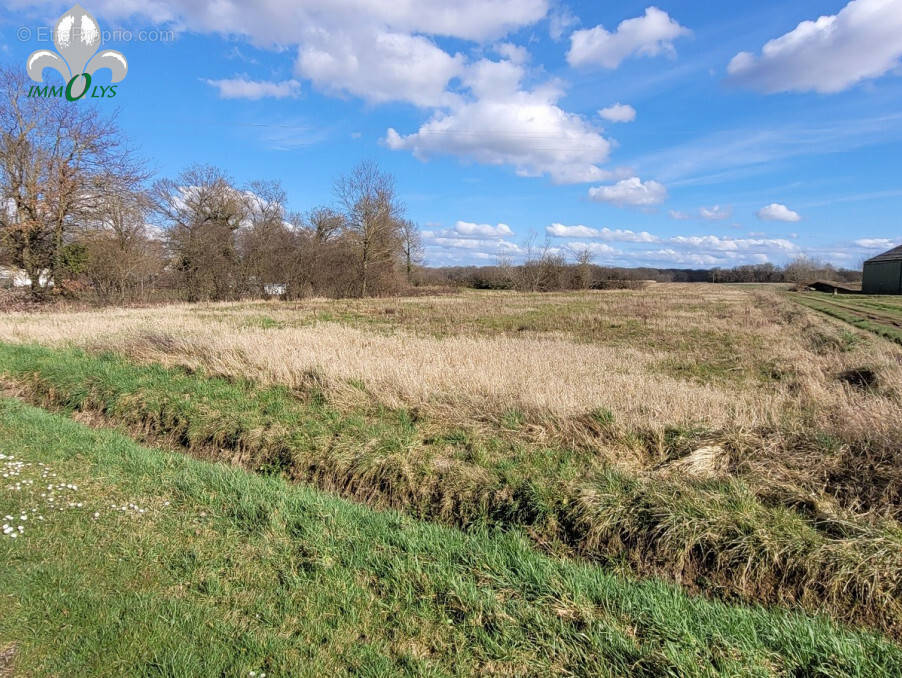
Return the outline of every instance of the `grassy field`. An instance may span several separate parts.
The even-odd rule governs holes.
[[[902,347],[801,305],[778,289],[705,285],[657,285],[645,290],[557,294],[473,293],[404,299],[243,303],[69,313],[8,314],[0,323],[0,373],[10,394],[97,426],[114,426],[139,441],[189,453],[202,460],[227,462],[272,483],[292,482],[349,499],[368,510],[394,510],[462,539],[499,540],[498,529],[524,535],[516,544],[531,557],[622,581],[667,579],[694,597],[823,613],[838,623],[872,629],[898,641],[902,623]],[[762,673],[791,673],[786,662],[731,664],[704,654],[701,674],[736,673],[756,665]],[[594,673],[590,652],[569,647],[544,672]],[[699,651],[688,636],[653,636],[647,648],[693,655]],[[492,661],[476,650],[464,673],[495,671]],[[520,657],[495,672],[521,674],[533,659]],[[642,674],[642,664],[614,663],[613,675]],[[666,664],[650,665],[645,674],[687,674]],[[530,645],[537,630],[513,617]],[[254,576],[270,577],[269,566],[258,566]],[[432,666],[452,671],[438,654]],[[394,662],[383,673],[408,670]]]
[[[394,512],[376,512],[285,481],[140,447],[118,433],[92,431],[70,420],[5,399],[0,401],[1,466],[9,477],[0,496],[0,513],[12,515],[17,538],[0,537],[0,674],[31,676],[332,676],[552,675],[637,676],[771,675],[890,676],[902,666],[902,650],[873,635],[843,631],[823,619],[705,601],[658,582],[635,582],[597,568],[538,555],[525,537],[478,530],[469,534],[418,522]]]
[[[902,300],[898,296],[830,295],[823,293],[792,293],[792,298],[799,303],[864,330],[869,331],[902,345]]]

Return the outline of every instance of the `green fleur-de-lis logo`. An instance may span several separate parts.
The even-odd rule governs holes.
[[[43,82],[43,74],[46,67],[56,70],[67,84],[67,96],[76,78],[83,75],[85,79],[84,91],[89,88],[91,76],[98,70],[107,68],[111,71],[113,83],[117,83],[124,79],[127,73],[128,65],[124,55],[114,50],[99,51],[102,41],[100,28],[93,16],[77,4],[58,19],[53,34],[54,43],[59,53],[48,50],[36,50],[27,59],[27,72],[30,78],[36,82]]]

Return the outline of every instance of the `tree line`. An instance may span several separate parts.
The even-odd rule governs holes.
[[[464,266],[423,269],[420,280],[431,285],[447,285],[480,289],[502,289],[538,292],[591,289],[636,288],[648,281],[694,283],[703,282],[726,283],[799,283],[820,280],[839,282],[857,282],[861,280],[861,271],[838,268],[803,256],[797,258],[783,266],[767,263],[715,269],[686,269],[641,267],[633,268],[595,265],[587,252],[576,253],[574,260],[568,261],[563,255],[546,252],[537,254],[528,253],[525,262],[519,266],[513,266],[503,260],[493,266]]]
[[[175,177],[153,180],[142,159],[129,146],[115,121],[87,108],[60,100],[27,98],[27,78],[17,68],[0,69],[0,266],[24,272],[32,297],[39,300],[59,296],[90,298],[106,303],[176,299],[198,301],[277,296],[293,299],[308,296],[348,297],[398,294],[416,284],[541,291],[637,286],[642,280],[694,282],[794,282],[818,279],[849,281],[861,276],[858,272],[838,270],[801,257],[783,268],[768,264],[709,270],[599,267],[586,250],[569,261],[554,248],[527,245],[525,259],[519,266],[502,257],[494,267],[422,268],[423,246],[418,226],[406,217],[392,177],[372,162],[363,162],[335,181],[332,203],[300,213],[289,212],[285,193],[277,181],[253,181],[239,186],[223,169],[193,165]]]
[[[290,214],[285,193],[278,182],[256,181],[240,186],[220,168],[193,165],[175,177],[152,181],[144,163],[128,146],[114,119],[105,119],[92,110],[57,100],[27,98],[26,78],[14,68],[1,71],[0,120],[0,265],[24,271],[32,296],[41,300],[52,295],[93,296],[108,303],[178,297],[190,301],[239,299],[244,296],[361,296],[393,294],[410,285],[421,261],[422,247],[418,227],[406,217],[392,177],[372,162],[363,162],[334,183],[334,204]]]

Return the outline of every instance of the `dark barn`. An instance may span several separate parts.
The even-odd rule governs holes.
[[[901,245],[868,260],[864,264],[862,286],[863,294],[902,294],[902,245]]]

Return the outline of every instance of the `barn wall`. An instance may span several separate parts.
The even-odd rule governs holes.
[[[902,261],[886,261],[882,262],[865,263],[863,273],[862,291],[866,294],[902,294]]]

